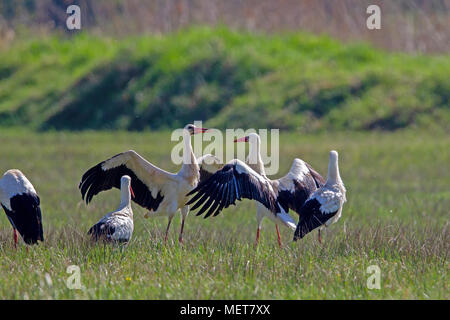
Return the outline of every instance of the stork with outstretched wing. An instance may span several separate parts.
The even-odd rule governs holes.
[[[308,164],[300,159],[295,159],[288,174],[279,179],[271,180],[266,175],[260,153],[260,138],[255,132],[245,137],[235,140],[235,142],[250,142],[249,155],[246,163],[236,159],[231,161],[205,181],[201,183],[187,195],[197,194],[187,204],[195,204],[190,210],[194,210],[202,206],[197,215],[201,215],[207,210],[205,218],[211,215],[217,215],[225,208],[243,198],[255,200],[257,204],[257,219],[258,227],[256,237],[256,245],[259,241],[261,225],[264,217],[269,217],[276,225],[277,236],[279,245],[281,246],[281,238],[277,224],[283,225],[294,231],[296,227],[296,221],[288,214],[289,208],[297,212],[309,197],[309,196],[324,184],[324,179]]]
[[[79,185],[82,197],[88,204],[96,194],[102,191],[108,190],[114,187],[119,189],[121,176],[128,175],[131,179],[131,185],[135,196],[132,200],[149,211],[146,216],[156,216],[167,215],[168,223],[163,241],[167,241],[169,229],[173,218],[179,209],[181,212],[182,222],[178,241],[183,242],[183,233],[185,221],[189,211],[186,194],[196,187],[201,177],[201,170],[192,149],[191,140],[192,135],[204,132],[208,129],[200,128],[190,124],[183,128],[183,141],[184,145],[183,164],[179,172],[171,173],[157,167],[132,150],[116,155],[98,164],[87,171],[83,176]],[[206,158],[214,156],[209,155],[202,157],[202,170],[209,173],[215,166]]]

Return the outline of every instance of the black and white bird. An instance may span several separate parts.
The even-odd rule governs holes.
[[[35,244],[39,241],[44,241],[41,211],[40,206],[40,199],[31,183],[22,172],[16,169],[12,169],[7,171],[0,180],[0,203],[6,214],[13,228],[13,233],[15,246],[16,248],[18,239],[17,230],[26,244]]]
[[[134,228],[133,217],[133,213],[131,205],[131,196],[135,196],[131,184],[131,178],[125,174],[120,180],[120,188],[121,198],[119,206],[116,211],[111,212],[107,214],[102,218],[93,226],[89,229],[88,233],[94,241],[102,240],[110,242],[128,242],[131,238]]]
[[[198,163],[200,170],[200,177],[199,182],[205,181],[206,180],[213,174],[222,168],[225,164],[221,163],[220,159],[215,156],[211,154],[206,154],[196,159]]]
[[[346,190],[340,176],[338,162],[338,153],[334,150],[329,153],[329,162],[327,179],[325,185],[314,192],[311,196],[303,205],[299,211],[300,218],[294,236],[294,241],[302,238],[314,229],[319,228],[319,242],[321,242],[320,230],[325,227],[329,226],[333,223],[337,222],[341,216],[343,205],[346,201]]]
[[[196,215],[201,215],[209,208],[205,218],[212,214],[216,216],[223,209],[243,198],[252,199],[257,202],[257,221],[258,225],[255,244],[258,244],[263,217],[269,217],[276,225],[277,236],[279,245],[281,246],[281,238],[277,224],[283,225],[294,231],[296,227],[296,222],[288,213],[290,208],[297,212],[309,196],[326,182],[310,165],[300,159],[294,159],[291,169],[284,177],[274,180],[267,178],[260,152],[260,138],[256,133],[252,133],[245,137],[235,140],[235,142],[250,142],[247,164],[237,159],[232,160],[220,170],[215,173],[207,180],[201,183],[187,195],[197,193],[188,203],[189,205],[195,203],[192,210],[202,207]]]
[[[120,187],[120,178],[124,175],[131,176],[131,185],[135,193],[134,202],[149,210],[145,217],[167,215],[168,223],[164,238],[166,242],[171,222],[177,211],[180,210],[182,219],[179,241],[183,242],[184,223],[189,211],[186,194],[196,186],[200,179],[200,170],[198,162],[192,150],[191,139],[192,135],[205,132],[207,129],[197,127],[190,123],[183,128],[183,165],[178,173],[171,173],[161,169],[146,160],[133,150],[127,151],[116,155],[98,164],[87,171],[82,177],[79,187],[84,200],[89,203],[95,195],[102,191]]]

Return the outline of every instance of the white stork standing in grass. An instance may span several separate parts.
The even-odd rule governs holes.
[[[17,230],[26,244],[36,244],[38,240],[44,241],[42,221],[40,206],[40,200],[33,186],[21,171],[14,169],[7,171],[0,180],[0,203],[4,210],[13,228],[13,233],[15,246],[16,248],[18,239]]]
[[[333,223],[337,222],[341,216],[344,202],[346,202],[346,191],[339,173],[338,160],[338,153],[334,150],[330,152],[327,179],[325,185],[320,188],[315,192],[311,196],[303,205],[299,210],[300,219],[294,235],[294,241],[302,238],[314,229],[319,228],[319,241],[321,242],[320,230],[324,227],[327,227]]]
[[[145,216],[155,216],[168,215],[168,224],[164,238],[166,242],[171,222],[176,213],[180,208],[182,220],[179,241],[183,242],[184,223],[189,211],[186,194],[196,186],[200,179],[200,169],[196,158],[192,150],[191,135],[204,132],[208,129],[199,128],[189,123],[183,130],[183,140],[184,144],[183,165],[178,173],[171,173],[157,167],[146,160],[133,150],[118,154],[98,164],[87,171],[82,177],[79,187],[83,198],[88,204],[98,192],[120,187],[120,178],[124,175],[131,176],[131,185],[135,195],[133,201],[150,211]]]
[[[131,184],[131,177],[125,175],[120,178],[121,187],[120,185],[121,199],[118,209],[116,211],[108,213],[93,226],[89,229],[88,234],[90,234],[93,240],[97,241],[100,240],[120,242],[128,242],[131,238],[134,228],[133,217],[133,213],[131,205],[131,196],[135,196]]]
[[[288,174],[278,180],[269,180],[266,175],[260,153],[260,138],[256,133],[252,133],[245,137],[235,140],[235,142],[249,142],[249,154],[246,164],[236,159],[231,161],[207,180],[201,183],[187,195],[199,192],[187,204],[197,203],[191,208],[194,210],[203,205],[197,215],[201,215],[210,207],[205,217],[219,214],[222,209],[234,204],[236,199],[241,200],[241,198],[253,199],[257,201],[257,221],[258,225],[255,244],[259,242],[260,231],[263,218],[267,217],[275,222],[279,246],[281,246],[281,238],[277,224],[281,224],[295,231],[296,223],[288,213],[289,208],[297,212],[311,194],[324,184],[324,179],[308,164],[300,159],[295,159]]]

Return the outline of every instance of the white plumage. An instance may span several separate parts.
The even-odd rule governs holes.
[[[294,241],[302,238],[308,233],[317,228],[319,228],[319,241],[321,241],[320,231],[323,227],[327,227],[333,223],[337,222],[341,218],[343,204],[346,202],[346,190],[340,176],[338,162],[338,152],[334,151],[330,151],[327,181],[324,186],[315,191],[305,203],[300,210],[300,219],[295,232]]]
[[[17,195],[26,194],[32,194],[36,195],[36,191],[31,183],[21,171],[16,169],[12,169],[5,172],[3,176],[0,180],[0,201],[7,209],[11,210],[10,199]]]
[[[121,200],[118,209],[105,215],[99,222],[92,227],[88,232],[94,240],[102,239],[102,240],[122,242],[128,242],[131,238],[134,228],[133,217],[133,213],[131,205],[131,196],[133,192],[131,185],[131,177],[124,175],[126,176],[121,177],[121,185],[120,189],[121,195]]]

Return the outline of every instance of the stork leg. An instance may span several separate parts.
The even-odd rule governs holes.
[[[322,243],[321,231],[319,228],[318,233],[318,240],[321,245]]]
[[[278,224],[275,224],[277,233],[278,242],[280,249],[282,246],[281,237],[279,231]]]
[[[13,229],[13,230],[14,246],[16,250],[17,248],[18,238],[17,231],[14,227]]]
[[[259,245],[260,232],[262,225],[262,220],[264,219],[265,215],[263,209],[261,209],[258,205],[256,214],[257,226],[258,226],[256,238],[255,245],[255,247]]]
[[[183,235],[185,220],[189,212],[189,206],[184,206],[186,207],[181,208],[180,213],[181,211],[181,219],[182,219],[180,232],[179,237],[179,243],[184,244]]]
[[[173,219],[173,216],[169,216],[168,220],[168,224],[166,230],[164,239],[164,243],[166,243],[168,238],[168,234],[172,219]]]
[[[259,242],[260,234],[260,229],[262,228],[258,227],[257,232],[255,243],[255,247],[258,246]]]
[[[184,217],[182,217],[182,221],[181,226],[179,237],[179,243],[183,244],[184,243],[183,236],[184,225],[185,221]]]

